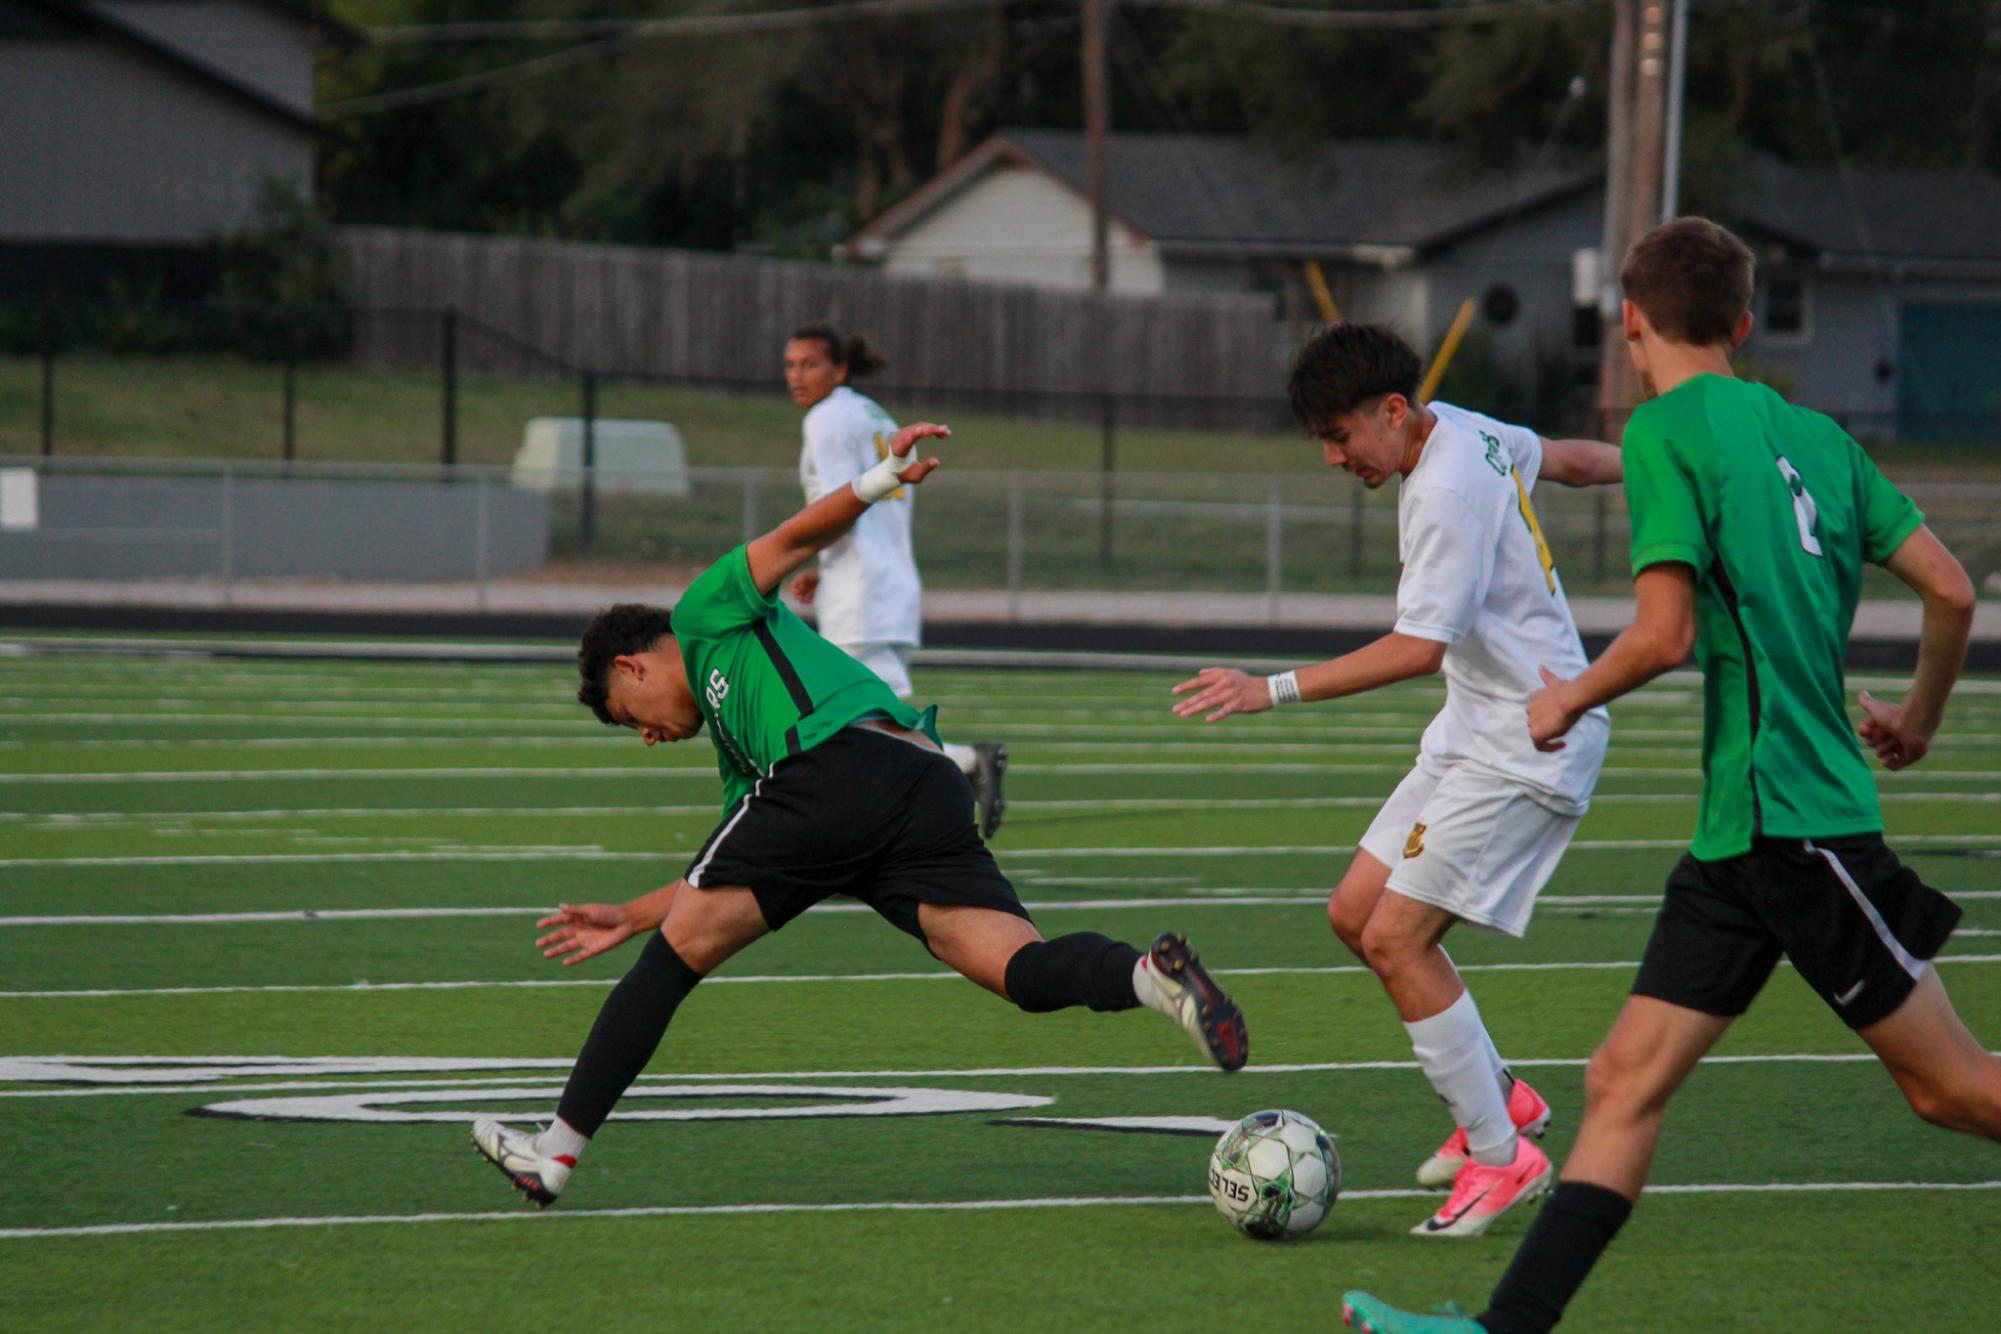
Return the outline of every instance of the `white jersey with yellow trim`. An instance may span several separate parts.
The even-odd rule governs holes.
[[[813,603],[819,634],[838,645],[886,644],[913,645],[920,643],[922,587],[914,559],[911,531],[914,488],[903,487],[870,507],[847,535],[821,551],[821,581]],[[898,428],[891,416],[871,399],[842,384],[805,414],[800,475],[808,504],[848,483],[887,454],[888,442]]]
[[[1564,750],[1537,752],[1528,734],[1525,704],[1540,684],[1539,666],[1568,679],[1585,670],[1586,656],[1531,498],[1542,461],[1542,441],[1536,432],[1445,403],[1428,403],[1437,420],[1411,473],[1403,480],[1399,497],[1399,546],[1403,568],[1397,592],[1397,633],[1445,643],[1446,704],[1424,732],[1420,753],[1443,764],[1471,763],[1540,794],[1556,809],[1581,813],[1597,780],[1609,735],[1609,716],[1603,708],[1591,710],[1567,736]]]

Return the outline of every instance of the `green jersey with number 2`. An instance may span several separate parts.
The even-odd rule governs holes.
[[[1664,562],[1686,563],[1696,572],[1697,658],[1704,677],[1703,790],[1692,854],[1707,861],[1748,852],[1754,837],[1816,838],[1881,831],[1877,790],[1846,709],[1843,663],[1864,562],[1883,563],[1924,520],[1915,505],[1886,480],[1850,436],[1823,414],[1796,407],[1763,385],[1705,373],[1637,408],[1623,437],[1625,488],[1631,519],[1633,573]]]

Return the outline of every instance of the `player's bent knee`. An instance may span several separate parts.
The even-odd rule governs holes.
[[[1899,1080],[1900,1087],[1914,1113],[1927,1122],[1944,1128],[2001,1140],[2001,1093],[1992,1078],[1949,1084],[1928,1079],[1908,1077]]]
[[[1586,1067],[1584,1083],[1587,1107],[1602,1114],[1641,1116],[1656,1113],[1664,1107],[1673,1087],[1658,1077],[1647,1062],[1610,1041],[1595,1052]]]
[[[1423,948],[1426,942],[1384,926],[1373,916],[1369,923],[1359,931],[1358,952],[1371,969],[1381,976],[1386,976],[1397,971],[1408,963],[1414,954]]]
[[[1354,912],[1337,892],[1330,896],[1327,905],[1327,917],[1332,930],[1348,949],[1359,957],[1364,955],[1362,939],[1366,924],[1366,918],[1358,920]]]

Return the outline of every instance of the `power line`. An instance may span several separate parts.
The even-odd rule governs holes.
[[[997,0],[854,0],[850,3],[756,13],[644,19],[614,18],[467,21],[370,27],[364,31],[377,45],[619,37],[664,37],[772,30],[875,16],[991,8]],[[1258,0],[1120,0],[1132,7],[1182,9],[1247,17],[1288,26],[1331,28],[1419,28],[1498,20],[1518,11],[1577,8],[1584,0],[1464,0],[1460,3],[1363,9],[1334,5],[1311,6],[1263,3]],[[1070,0],[998,0],[1005,4],[1068,4]]]
[[[590,39],[565,49],[485,71],[395,91],[351,98],[319,108],[325,118],[345,118],[423,105],[478,91],[535,79],[612,54],[642,41],[787,31],[869,19],[984,11],[998,3],[1069,6],[1070,0],[849,0],[832,5],[751,13],[647,19],[591,19],[492,21],[380,27],[365,30],[377,44],[399,44],[578,37]],[[1474,0],[1449,6],[1393,9],[1312,8],[1263,3],[1258,0],[1119,0],[1125,7],[1179,10],[1310,29],[1414,29],[1499,20],[1513,14],[1580,8],[1587,0]]]

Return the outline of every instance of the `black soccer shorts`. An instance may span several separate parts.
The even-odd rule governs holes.
[[[1901,864],[1877,833],[1812,840],[1758,838],[1750,853],[1706,862],[1686,854],[1673,870],[1632,992],[1721,1017],[1743,1014],[1782,955],[1851,1028],[1861,1029],[1890,1015],[1906,999],[1961,917],[1961,908]]]
[[[986,907],[1027,919],[1029,915],[978,834],[973,821],[974,795],[966,776],[941,753],[867,727],[850,726],[801,754],[784,758],[731,810],[694,859],[683,877],[696,889],[743,885],[752,891],[768,925],[775,931],[829,896],[844,895],[859,899],[900,929],[922,940],[918,904]]]

